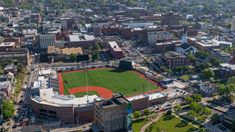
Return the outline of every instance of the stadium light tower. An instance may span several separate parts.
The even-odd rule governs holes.
[[[87,99],[87,103],[89,103],[88,94],[88,61],[85,62],[87,62],[86,69],[86,85]]]

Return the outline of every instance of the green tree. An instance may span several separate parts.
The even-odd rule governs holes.
[[[93,47],[92,49],[95,51],[100,51],[101,49],[100,45],[98,44],[100,43],[96,43]]]
[[[31,4],[26,1],[22,1],[20,4],[20,8],[27,9],[31,9],[33,7],[30,5]]]
[[[175,111],[177,112],[182,111],[182,108],[178,103],[174,108]]]
[[[185,75],[180,78],[184,81],[188,81],[189,80],[189,76],[187,75]]]
[[[190,108],[198,114],[201,114],[203,109],[203,108],[199,103],[193,102],[189,105]]]
[[[71,54],[70,56],[70,60],[74,62],[76,61],[77,57],[75,54]]]
[[[194,101],[199,102],[201,101],[202,97],[200,94],[194,94],[192,97]]]
[[[125,3],[129,6],[135,6],[136,4],[136,0],[127,0],[127,3]]]
[[[185,101],[189,104],[193,102],[193,99],[191,97],[187,96],[185,97]]]
[[[188,58],[191,63],[195,63],[196,62],[196,58],[191,52],[189,55],[188,53]]]
[[[203,108],[203,111],[202,111],[204,115],[208,116],[211,115],[212,111],[212,110],[207,107]]]
[[[0,75],[4,74],[4,70],[1,64],[0,66]]]
[[[2,105],[2,112],[4,119],[8,119],[13,117],[15,112],[15,107],[13,103],[9,100],[3,100]]]
[[[194,118],[197,114],[196,115],[195,111],[191,110],[190,109],[187,113],[188,116]]]
[[[195,57],[196,57],[203,60],[207,58],[209,55],[207,52],[203,51],[199,51],[195,53]]]
[[[133,113],[133,117],[136,119],[138,119],[141,115],[140,111],[136,111]]]
[[[211,64],[215,66],[219,66],[221,62],[218,58],[213,57],[213,58],[210,59]]]
[[[235,84],[235,76],[231,76],[233,77],[229,77],[227,81],[227,83],[231,84]]]
[[[92,56],[92,61],[99,60],[100,58],[100,56],[99,51],[98,53],[97,51],[93,53]]]
[[[150,110],[149,109],[145,109],[144,111],[144,115],[147,116],[150,114]]]
[[[235,84],[227,84],[223,85],[225,84],[221,84],[217,86],[218,92],[219,95],[224,99],[229,102],[232,102],[234,100],[234,96],[233,95],[235,91]]]
[[[214,71],[211,69],[204,69],[203,72],[203,76],[208,79],[214,77],[215,75]]]
[[[218,113],[216,113],[212,115],[211,118],[211,120],[214,124],[214,122],[218,122],[220,119],[220,115],[219,117]]]

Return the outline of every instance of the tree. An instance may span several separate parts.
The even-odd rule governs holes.
[[[134,0],[127,0],[127,3],[125,3],[129,6],[135,6],[136,5],[136,1]]]
[[[215,66],[219,66],[221,62],[218,58],[213,57],[213,58],[210,59],[211,64]]]
[[[233,94],[235,91],[235,84],[227,84],[223,85],[225,84],[221,84],[217,86],[218,92],[219,95],[227,101],[230,102],[232,102],[234,98],[233,99]]]
[[[78,57],[74,54],[71,54],[70,56],[70,60],[73,62],[75,62],[77,58]]]
[[[212,69],[204,69],[203,72],[203,76],[208,79],[215,76],[215,74]]]
[[[2,112],[4,119],[8,119],[13,117],[15,112],[15,107],[13,103],[9,100],[4,100],[2,104]]]
[[[195,63],[196,61],[196,57],[191,53],[189,53],[188,56],[188,58],[191,63]]]
[[[212,112],[212,110],[207,107],[203,108],[203,111],[202,111],[204,115],[209,116]]]
[[[188,116],[194,118],[197,114],[196,115],[195,111],[191,110],[190,109],[187,113]]]
[[[2,65],[0,65],[0,75],[4,74],[4,71]]]
[[[201,114],[203,109],[203,108],[199,103],[193,102],[189,105],[190,108],[198,114]]]
[[[199,102],[201,101],[202,97],[200,94],[194,94],[192,97],[194,101]]]
[[[99,52],[94,52],[92,55],[92,61],[99,60],[100,57]]]
[[[231,76],[233,77],[229,77],[227,81],[227,83],[231,84],[235,84],[235,76]]]
[[[96,43],[93,47],[92,49],[95,51],[100,51],[101,49],[100,45],[98,44],[100,43]]]
[[[26,1],[22,1],[20,4],[20,8],[27,9],[31,9],[33,7]]]
[[[189,80],[189,76],[187,75],[185,75],[180,78],[184,81],[188,81]]]
[[[219,122],[220,118],[218,114],[219,113],[216,113],[212,115],[211,118],[212,123],[214,123]]]
[[[178,112],[182,110],[182,108],[178,103],[174,108],[175,111]]]
[[[191,97],[187,96],[185,97],[185,101],[189,104],[193,102],[193,99]]]
[[[207,52],[203,51],[199,51],[195,53],[195,57],[196,57],[203,60],[207,58],[209,55]]]
[[[133,117],[136,119],[138,119],[141,115],[140,111],[136,111],[133,113]]]
[[[144,111],[144,115],[147,116],[150,114],[150,110],[149,109],[145,109]]]
[[[199,63],[201,64],[197,64],[196,67],[197,70],[200,71],[203,69],[209,68],[211,66],[210,63]]]

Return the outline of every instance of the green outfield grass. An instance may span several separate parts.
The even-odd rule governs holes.
[[[148,91],[157,89],[159,87],[154,84],[142,78],[136,73],[132,71],[123,71],[111,69],[106,69],[105,69],[88,70],[88,86],[98,86],[106,88],[111,90],[115,93],[119,93],[119,92],[127,96],[129,96],[142,93],[144,91]],[[80,72],[74,72],[62,73],[64,88],[64,92],[65,94],[69,94],[69,93],[68,89],[83,86],[87,85],[86,84],[85,79],[86,81],[86,74],[85,70]]]

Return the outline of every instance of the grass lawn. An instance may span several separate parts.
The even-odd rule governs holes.
[[[137,120],[132,123],[132,128],[134,132],[140,132],[140,129],[149,121],[147,121],[144,119],[139,119],[141,120]]]
[[[192,132],[193,128],[195,130],[196,128],[190,124],[186,124],[185,126],[180,126],[182,123],[181,119],[178,118],[174,116],[174,118],[172,119],[168,119],[164,118],[167,116],[164,115],[160,120],[154,123],[149,127],[147,132],[162,132],[160,131],[169,132]]]
[[[159,87],[150,82],[142,78],[136,73],[132,71],[122,71],[106,68],[108,69],[103,69],[89,70],[87,74],[88,74],[88,86],[98,86],[106,88],[111,90],[115,93],[119,92],[125,95],[129,96],[141,93],[143,92],[143,87],[145,87],[145,92],[148,91],[153,90],[158,88]],[[76,87],[85,86],[86,84],[85,79],[86,81],[86,73],[87,72],[84,71],[80,72],[76,72],[62,73],[64,88],[65,86],[64,92],[65,94],[69,94],[69,93],[68,89]]]
[[[87,95],[87,92],[80,92],[75,94],[73,94],[77,97],[84,97],[82,96]],[[88,95],[98,95],[98,93],[94,91],[90,91],[89,90]]]

